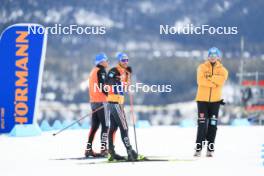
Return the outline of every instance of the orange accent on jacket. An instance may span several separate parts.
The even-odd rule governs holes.
[[[89,90],[90,102],[106,102],[106,95],[101,91],[100,86],[98,82],[98,78],[97,74],[99,70],[99,69],[100,68],[97,67],[93,68],[90,74],[89,79]]]
[[[123,89],[124,90],[122,90],[115,88],[111,87],[107,97],[107,101],[110,102],[115,102],[119,104],[124,104],[125,99],[124,94],[125,89],[126,91],[126,85],[127,87],[129,82],[129,78],[128,74],[124,68],[123,68],[118,64],[116,67],[116,68],[120,75],[119,74],[120,78],[121,81],[116,83],[115,85],[122,85]],[[108,71],[111,72],[111,71],[112,70]]]

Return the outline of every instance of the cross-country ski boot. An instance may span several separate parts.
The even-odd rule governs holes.
[[[99,155],[96,153],[91,149],[86,149],[85,152],[85,157],[87,158],[96,157]]]
[[[201,157],[201,150],[199,151],[195,151],[194,156],[195,157]]]
[[[210,151],[208,150],[206,154],[206,157],[213,157],[213,155],[214,151]]]
[[[98,158],[99,157],[107,158],[108,156],[108,150],[101,150],[102,151],[98,154]]]
[[[87,148],[85,150],[85,157],[87,158],[96,157],[97,156],[97,152],[96,154],[92,149],[92,144],[88,143],[87,144]]]
[[[109,149],[108,157],[108,161],[112,162],[110,161],[116,161],[125,160],[125,157],[122,156],[116,153],[113,149]]]
[[[127,150],[128,156],[127,160],[130,161],[137,161],[138,159],[138,155],[136,151],[131,148],[130,148]]]

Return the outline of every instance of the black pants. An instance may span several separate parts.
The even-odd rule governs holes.
[[[96,111],[97,112],[95,112],[92,114],[91,127],[89,134],[88,140],[87,149],[92,149],[92,145],[94,137],[101,123],[101,150],[107,150],[108,131],[109,127],[109,117],[106,103],[91,103],[91,107],[92,111]],[[104,108],[100,109],[99,108],[103,107]],[[97,111],[96,110],[98,109],[100,110]]]
[[[110,121],[109,140],[109,149],[110,151],[114,151],[114,140],[115,134],[118,128],[119,127],[123,143],[126,148],[127,149],[131,148],[131,146],[128,134],[128,126],[124,110],[123,105],[111,103],[109,103],[108,106],[110,113]]]
[[[217,129],[217,123],[219,110],[220,104],[219,102],[197,102],[198,110],[198,125],[196,143],[196,151],[198,151],[202,150],[203,145],[207,142],[207,149],[210,151],[214,151],[214,145]]]

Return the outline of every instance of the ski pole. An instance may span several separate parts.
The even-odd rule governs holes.
[[[75,121],[69,125],[63,128],[57,132],[52,134],[54,135],[52,136],[55,136],[66,130],[75,124],[89,116],[103,108],[105,106],[101,106],[99,107],[93,111],[91,113],[87,114],[79,119]]]
[[[138,152],[137,137],[136,129],[134,112],[133,103],[133,97],[131,93],[129,91],[128,94],[129,92],[130,102],[130,111],[132,118],[134,133],[134,135],[136,148],[137,154]]]
[[[138,153],[138,149],[137,138],[136,127],[135,122],[136,124],[135,119],[134,113],[133,102],[133,97],[129,90],[128,91],[130,102],[130,112],[132,119],[133,126],[134,132],[134,136],[136,148],[137,153]],[[131,84],[132,77],[131,79],[131,73],[126,70],[125,72],[129,75],[129,80]]]

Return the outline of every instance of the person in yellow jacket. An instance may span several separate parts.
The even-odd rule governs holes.
[[[222,89],[224,84],[228,77],[228,72],[226,68],[222,65],[221,60],[222,55],[220,50],[215,47],[209,49],[208,54],[208,59],[204,63],[200,64],[197,70],[197,81],[198,87],[197,91],[196,98],[198,109],[198,127],[197,132],[195,153],[194,156],[197,157],[201,156],[201,151],[207,140],[207,152],[206,157],[213,157],[215,139],[217,130],[217,124],[219,109],[221,104],[224,104],[222,97],[221,99],[222,93]]]

